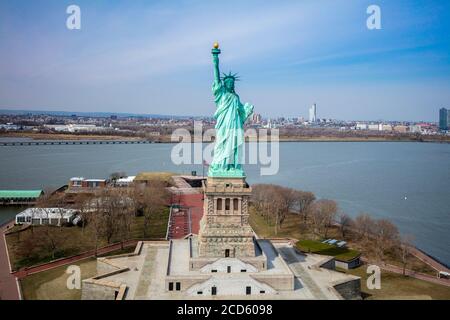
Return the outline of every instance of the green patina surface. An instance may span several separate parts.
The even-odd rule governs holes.
[[[0,199],[5,199],[24,198],[37,198],[41,195],[42,191],[43,190],[0,190]]]
[[[253,112],[253,106],[248,103],[242,104],[239,97],[235,92],[234,87],[235,81],[238,80],[236,76],[230,73],[225,75],[221,78],[219,68],[219,57],[220,51],[217,46],[212,51],[214,67],[214,82],[212,88],[215,103],[217,108],[214,114],[216,121],[216,140],[214,148],[214,157],[208,172],[208,176],[215,177],[246,177],[242,167],[243,159],[244,129],[244,123]]]

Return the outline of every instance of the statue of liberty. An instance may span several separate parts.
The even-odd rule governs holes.
[[[219,57],[220,51],[218,43],[216,42],[212,51],[214,67],[214,82],[212,88],[217,109],[214,114],[216,121],[216,136],[213,160],[209,167],[208,176],[213,177],[246,177],[242,168],[243,159],[244,133],[243,127],[246,120],[253,112],[253,106],[248,103],[242,104],[239,97],[235,92],[235,83],[238,79],[237,74],[223,74],[222,78],[220,77],[219,64]]]

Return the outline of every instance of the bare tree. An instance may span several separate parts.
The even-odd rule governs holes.
[[[312,220],[314,227],[314,232],[327,238],[329,228],[334,220],[336,214],[338,209],[336,201],[326,199],[322,199],[317,201],[312,204],[311,212]]]
[[[267,223],[270,223],[273,217],[269,207],[270,205],[270,199],[273,192],[273,185],[267,184],[259,184],[252,186],[252,203],[255,207],[258,214],[259,214],[264,218]]]
[[[90,194],[81,193],[74,198],[74,201],[73,208],[77,210],[78,211],[81,218],[81,221],[82,233],[84,233],[86,225],[86,222],[89,220],[88,217],[92,209],[92,204],[94,196]]]
[[[130,238],[131,228],[135,211],[134,203],[131,198],[128,191],[125,189],[119,189],[114,192],[114,207],[117,226],[118,235],[121,241],[121,248],[123,249],[124,245],[124,241]]]
[[[345,239],[348,229],[353,226],[354,223],[352,219],[346,214],[342,212],[340,213],[339,214],[339,222],[342,238],[344,238]]]
[[[39,229],[39,236],[37,240],[40,246],[45,248],[51,252],[52,259],[55,259],[56,254],[58,250],[62,247],[66,240],[64,233],[59,232],[52,226],[45,226]]]
[[[409,235],[401,235],[399,244],[397,248],[397,253],[400,260],[402,264],[402,274],[406,276],[406,270],[409,259],[411,255],[411,250],[413,246],[413,240],[414,240],[413,236]]]
[[[399,242],[399,233],[397,227],[390,221],[386,219],[381,219],[376,221],[372,241],[372,247],[378,260],[383,261],[386,253],[390,250],[396,247]]]
[[[31,234],[25,234],[21,241],[20,239],[20,244],[17,248],[18,252],[19,255],[23,257],[29,257],[27,258],[34,257],[36,254],[36,250],[37,252],[40,246],[40,245],[37,240],[34,233],[29,233]],[[19,231],[17,231],[17,235],[18,234],[22,233]]]
[[[357,216],[355,220],[355,228],[361,240],[368,240],[369,237],[371,233],[373,233],[375,222],[368,214],[364,213],[362,213]]]
[[[295,190],[290,188],[279,186],[273,186],[273,192],[278,198],[279,203],[278,204],[278,216],[276,221],[278,222],[280,229],[288,214],[294,209],[295,205]]]
[[[271,188],[272,191],[271,196],[269,199],[268,203],[267,208],[269,211],[273,216],[274,226],[274,230],[276,236],[278,233],[278,229],[280,228],[285,216],[286,204],[285,200],[280,192],[281,190],[274,187]]]
[[[87,220],[87,224],[92,233],[94,238],[95,252],[95,256],[97,256],[98,249],[99,243],[104,234],[104,221],[103,217],[105,208],[104,209],[103,203],[101,198],[96,197],[89,202],[89,208],[85,212],[85,219]]]
[[[51,208],[56,206],[55,203],[55,197],[51,189],[47,188],[45,188],[43,194],[37,199],[36,204],[36,208],[39,208],[39,211],[44,213],[45,214],[47,219],[49,219],[50,218]],[[34,233],[34,223],[33,225],[34,212],[31,218],[31,226],[30,228],[32,233]]]
[[[297,190],[294,194],[295,200],[295,204],[297,208],[297,212],[303,216],[303,221],[306,225],[310,205],[315,201],[315,196],[313,193],[305,191]]]
[[[126,201],[122,194],[121,190],[109,188],[104,188],[101,192],[99,196],[100,204],[102,208],[102,211],[101,215],[103,223],[103,235],[109,245],[112,241],[113,237],[119,233],[120,225],[120,217],[124,211],[126,206]]]

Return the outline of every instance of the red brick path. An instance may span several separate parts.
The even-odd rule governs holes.
[[[19,289],[17,285],[17,281],[15,276],[11,272],[9,264],[9,258],[7,253],[7,249],[6,240],[4,236],[4,232],[13,224],[13,220],[11,222],[4,225],[0,228],[0,291],[0,300],[19,300],[20,296]]]
[[[172,203],[180,206],[181,208],[179,212],[173,212],[170,223],[169,234],[169,238],[176,239],[182,238],[190,233],[198,234],[200,226],[200,221],[203,215],[203,193],[191,193],[189,194],[181,194],[173,195]]]

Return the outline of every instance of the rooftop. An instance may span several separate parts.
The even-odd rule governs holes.
[[[69,180],[72,181],[82,181],[86,179],[83,177],[73,177]]]
[[[133,182],[136,177],[137,176],[130,176],[126,177],[120,178],[115,181],[118,183],[124,183]]]
[[[44,192],[41,190],[0,190],[0,199],[3,198],[37,198]]]
[[[16,217],[22,217],[43,218],[69,218],[74,215],[77,211],[73,209],[55,208],[29,208],[16,215]]]

